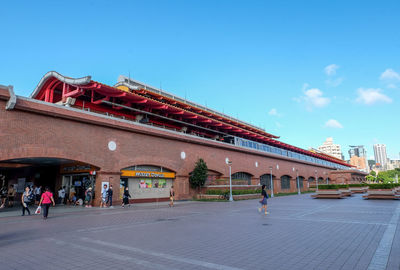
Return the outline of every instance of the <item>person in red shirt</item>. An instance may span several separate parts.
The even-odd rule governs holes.
[[[43,212],[43,219],[47,219],[49,208],[52,202],[53,206],[55,206],[55,202],[53,196],[53,195],[50,191],[49,187],[45,187],[45,191],[41,196],[40,203],[39,201],[39,206],[42,206]]]

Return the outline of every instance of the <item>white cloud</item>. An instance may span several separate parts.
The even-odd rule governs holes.
[[[343,128],[342,124],[340,124],[337,120],[333,119],[331,119],[327,121],[324,126],[330,128]]]
[[[366,89],[362,88],[360,88],[356,91],[358,92],[358,96],[356,100],[357,102],[367,104],[365,105],[370,105],[378,102],[391,103],[392,99],[382,93],[382,90],[378,88],[377,89],[371,88]]]
[[[338,86],[342,83],[344,79],[341,77],[334,79],[328,79],[324,82],[329,86],[335,87]]]
[[[392,69],[387,69],[381,74],[380,78],[381,80],[392,81],[400,81],[400,74],[396,72]]]
[[[331,65],[326,66],[324,69],[325,74],[329,76],[335,75],[336,74],[336,70],[340,67],[339,66],[335,64],[331,64]]]
[[[308,108],[311,109],[311,107],[323,107],[329,104],[330,100],[329,98],[323,97],[323,92],[320,90],[316,88],[312,88],[305,91],[305,96],[301,98],[306,102]]]
[[[277,110],[278,109],[272,108],[268,113],[269,115],[274,116],[279,116],[280,115]]]

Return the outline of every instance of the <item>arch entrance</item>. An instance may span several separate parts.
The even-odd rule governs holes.
[[[15,191],[14,201],[19,202],[22,193],[26,187],[35,188],[39,196],[40,187],[42,192],[47,185],[55,196],[57,203],[61,204],[78,202],[83,204],[86,190],[90,187],[94,190],[96,182],[96,172],[100,169],[95,166],[78,161],[64,158],[44,157],[24,157],[0,161],[0,188],[6,187],[8,189],[13,188]],[[65,193],[64,199],[58,192],[63,186]]]

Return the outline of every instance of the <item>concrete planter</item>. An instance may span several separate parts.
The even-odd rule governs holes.
[[[369,189],[367,195],[364,195],[363,198],[368,199],[400,199],[400,195],[397,195],[394,189]]]
[[[352,194],[351,190],[349,189],[339,189],[340,193],[341,191],[343,195],[346,196],[351,196]]]
[[[339,190],[333,190],[329,189],[323,190],[319,189],[315,195],[311,195],[311,197],[316,198],[337,198],[337,199],[345,197],[347,195],[345,195]]]
[[[367,192],[368,188],[369,187],[351,187],[349,188],[352,193],[363,193]]]

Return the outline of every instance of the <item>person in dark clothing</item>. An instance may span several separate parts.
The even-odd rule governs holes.
[[[111,184],[109,188],[107,191],[107,204],[109,204],[109,207],[112,208],[113,208],[112,204],[113,188]]]
[[[25,209],[27,212],[29,216],[31,214],[29,209],[28,206],[31,201],[30,199],[31,195],[31,192],[29,187],[26,187],[24,192],[23,193],[21,197],[22,211],[22,216],[26,215],[25,214]]]
[[[130,197],[131,199],[131,195],[130,195],[128,187],[126,187],[123,194],[123,201],[122,206],[124,209],[125,205],[126,205],[130,207],[129,200]]]
[[[262,209],[265,209],[265,215],[270,214],[267,211],[267,201],[268,195],[265,189],[266,187],[266,185],[262,185],[261,200],[260,199],[261,207],[258,209],[260,213]]]

